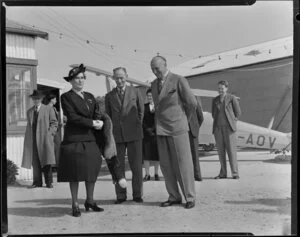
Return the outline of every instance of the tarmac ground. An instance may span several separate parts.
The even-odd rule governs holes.
[[[105,167],[101,168],[100,175],[96,183],[94,196],[95,200],[100,207],[104,208],[104,212],[85,212],[83,205],[85,200],[85,189],[83,181],[79,186],[79,200],[82,213],[81,217],[76,218],[71,215],[71,203],[70,192],[68,183],[57,183],[55,176],[53,189],[44,188],[27,189],[31,182],[19,181],[17,185],[8,187],[8,234],[46,234],[105,233],[180,233],[187,232],[191,233],[214,232],[247,232],[256,235],[290,235],[291,225],[291,165],[289,161],[279,161],[269,151],[249,150],[239,150],[238,156],[240,179],[236,181],[230,177],[230,167],[228,162],[228,179],[216,180],[212,178],[217,175],[220,167],[216,151],[208,152],[202,152],[199,158],[203,181],[195,183],[196,189],[196,206],[191,209],[186,209],[182,206],[178,205],[163,208],[159,206],[160,202],[166,201],[168,197],[163,178],[159,181],[150,180],[144,183],[144,203],[136,203],[132,201],[131,174],[127,166],[126,177],[128,182],[127,195],[128,201],[118,205],[114,204],[115,194],[111,178]],[[153,174],[153,166],[149,170]]]

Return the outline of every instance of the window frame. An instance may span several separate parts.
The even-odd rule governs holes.
[[[31,72],[30,79],[30,85],[31,91],[32,91],[37,88],[37,60],[28,59],[10,58],[7,57],[6,60],[6,89],[7,93],[6,94],[6,99],[8,103],[8,95],[9,97],[8,88],[8,68],[19,68],[21,67],[30,69],[30,74]],[[7,105],[6,109],[7,117],[6,115],[6,120],[7,134],[9,135],[13,135],[24,134],[26,129],[26,126],[22,125],[9,125],[8,122],[9,107]],[[26,108],[26,111],[31,107],[30,105],[29,108]]]

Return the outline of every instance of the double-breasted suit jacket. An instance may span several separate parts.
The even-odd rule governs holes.
[[[241,115],[241,110],[238,101],[237,97],[231,94],[227,93],[224,99],[225,111],[226,117],[229,125],[232,131],[235,132],[236,130],[236,124],[240,115]],[[212,116],[214,120],[213,123],[213,133],[214,133],[219,112],[220,112],[221,105],[220,96],[218,96],[213,99],[212,108]]]
[[[42,168],[46,165],[51,165],[55,164],[54,141],[54,136],[57,130],[58,124],[54,111],[52,107],[41,104],[38,114],[36,132],[36,139],[38,155],[40,162]],[[24,168],[30,169],[32,165],[33,149],[33,133],[32,135],[33,126],[34,106],[27,111],[27,125],[25,133],[23,154],[22,165],[20,165]]]
[[[151,86],[153,98],[156,109],[156,131],[157,135],[172,136],[178,135],[189,131],[188,121],[191,117],[196,107],[196,101],[195,97],[192,93],[188,84],[187,80],[181,76],[169,72],[165,79],[161,92],[158,95],[158,79],[154,80]]]
[[[139,92],[138,89],[131,86],[126,86],[125,91],[124,99],[123,104],[118,94],[117,88],[115,88],[105,96],[105,106],[106,112],[111,118],[113,125],[113,133],[116,143],[127,142],[138,140],[141,140],[143,137],[142,122],[143,121],[144,107],[143,101]]]

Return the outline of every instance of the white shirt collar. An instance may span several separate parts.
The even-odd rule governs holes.
[[[167,76],[170,71],[168,69],[165,74],[164,73],[162,80],[162,82],[163,84]]]
[[[126,82],[122,88],[118,88],[117,86],[117,89],[118,91],[123,90],[121,91],[125,92],[126,84]]]
[[[76,90],[72,88],[72,89],[75,93],[83,98],[85,97],[83,95],[84,91],[83,90],[79,91]]]
[[[37,107],[37,113],[40,109],[41,105],[40,103]],[[36,106],[37,105],[34,105],[34,109]]]

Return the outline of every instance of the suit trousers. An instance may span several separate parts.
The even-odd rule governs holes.
[[[199,159],[199,155],[198,148],[199,146],[198,137],[193,137],[192,133],[189,130],[189,138],[191,150],[192,157],[194,170],[194,178],[197,179],[202,179],[201,174]]]
[[[42,172],[44,173],[44,177],[46,185],[49,185],[53,183],[53,180],[52,169],[51,165],[46,165],[43,167],[41,167],[41,165],[38,154],[36,142],[32,142],[34,143],[33,146],[32,162],[33,174],[33,185],[42,186],[43,183],[42,178]]]
[[[179,191],[178,182],[181,188],[181,190],[187,202],[188,201],[195,201],[195,185],[193,168],[193,164],[191,152],[188,132],[175,136],[162,136],[158,135],[157,140],[160,163],[162,173],[165,179],[165,183],[167,191],[169,195],[168,201],[178,201],[183,200]]]
[[[128,162],[129,161],[130,168],[132,172],[132,182],[133,198],[141,198],[143,195],[143,181],[142,162],[143,158],[142,151],[142,140],[138,140],[134,141],[121,143],[116,143],[117,155],[120,165],[120,169],[122,173],[122,174],[125,178],[125,153],[127,147]],[[117,199],[127,199],[127,190],[119,186],[118,181],[115,185],[115,188]]]
[[[232,131],[230,127],[228,126],[216,126],[214,133],[216,143],[218,150],[219,158],[221,166],[219,176],[223,177],[227,177],[226,152],[227,153],[231,169],[232,176],[237,176],[238,174],[237,154],[236,147],[236,133]]]

